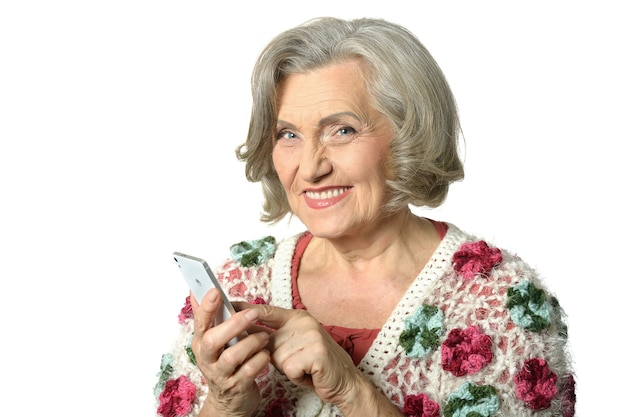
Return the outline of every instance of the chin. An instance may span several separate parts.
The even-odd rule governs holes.
[[[310,233],[317,238],[330,239],[337,239],[345,237],[356,232],[358,228],[353,225],[355,224],[347,224],[341,221],[335,222],[330,220],[326,221],[318,219],[317,220],[304,223]]]
[[[345,228],[338,225],[334,224],[330,221],[325,221],[320,219],[310,220],[306,219],[303,223],[306,227],[308,231],[316,237],[323,238],[332,238],[341,237],[344,232],[345,232]]]

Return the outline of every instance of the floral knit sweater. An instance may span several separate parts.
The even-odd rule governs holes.
[[[575,384],[567,349],[567,329],[557,300],[547,290],[535,271],[515,255],[494,247],[448,223],[448,231],[427,264],[412,284],[382,328],[357,368],[408,417],[471,417],[574,416]],[[230,299],[292,308],[291,266],[298,234],[275,245],[272,237],[233,246],[233,258],[215,271]],[[198,369],[190,346],[193,329],[193,315],[188,299],[179,316],[180,333],[170,351],[163,355],[155,389],[157,414],[166,417],[198,415],[207,393],[207,387]],[[257,416],[341,416],[339,410],[331,404],[324,403],[309,389],[297,387],[271,365],[257,378],[262,398]]]

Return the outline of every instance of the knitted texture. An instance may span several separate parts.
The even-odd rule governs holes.
[[[449,224],[448,231],[429,261],[399,302],[358,367],[406,416],[429,417],[469,416],[518,417],[574,416],[575,384],[567,351],[566,327],[558,302],[548,291],[536,272],[516,256],[505,250],[493,247]],[[186,305],[179,315],[180,334],[162,362],[155,389],[156,407],[164,417],[196,416],[207,394],[207,387],[189,349],[193,328],[193,320]],[[230,299],[292,308],[291,263],[298,235],[278,243],[274,256],[245,267],[232,258],[215,270]],[[270,365],[257,379],[262,398],[257,416],[342,416],[333,404],[325,404],[309,389],[297,387]],[[189,411],[189,383],[193,383],[197,390]]]

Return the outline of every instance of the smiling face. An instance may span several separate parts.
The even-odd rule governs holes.
[[[384,226],[383,208],[388,199],[388,192],[385,183],[390,176],[388,166],[393,129],[386,117],[371,105],[361,65],[356,59],[322,68],[312,72],[287,76],[280,84],[276,133],[273,154],[273,163],[287,195],[292,211],[316,237],[339,238]]]

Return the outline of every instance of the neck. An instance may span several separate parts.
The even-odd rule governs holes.
[[[359,277],[365,277],[371,275],[380,279],[381,275],[398,276],[398,273],[411,277],[422,268],[438,244],[439,238],[434,226],[427,220],[414,215],[407,209],[393,214],[383,220],[375,227],[359,230],[358,234],[329,239],[314,238],[307,253],[308,261],[320,268]]]

